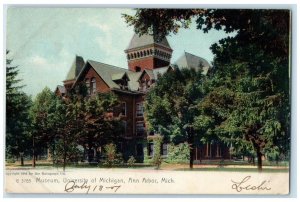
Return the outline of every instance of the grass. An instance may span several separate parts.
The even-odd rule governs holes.
[[[243,167],[236,168],[232,168],[220,167],[218,168],[195,168],[191,169],[187,168],[179,169],[175,169],[178,171],[200,171],[219,172],[258,172],[258,169],[256,167],[250,168],[241,168]],[[262,172],[271,173],[282,173],[289,172],[289,169],[287,168],[275,168],[277,169],[271,168],[264,168],[263,167]]]
[[[221,172],[258,172],[257,167],[244,161],[239,162],[231,161],[222,161],[224,162],[216,161],[202,161],[201,164],[194,164],[194,169],[190,170],[188,164],[180,164],[169,163],[163,162],[159,169],[161,170],[184,171],[201,171],[208,172],[206,171]],[[289,172],[288,162],[280,162],[278,165],[272,162],[264,161],[263,168],[263,172]],[[127,169],[157,169],[155,165],[140,163],[136,163],[132,166],[124,164],[119,165],[115,165],[111,168]],[[69,163],[65,166],[68,168],[88,168],[86,169],[93,168],[110,168],[106,166],[95,163],[83,163]],[[60,163],[55,165],[50,161],[41,161],[36,161],[36,168],[42,169],[51,168],[61,168],[64,166]],[[9,169],[28,169],[32,167],[31,161],[25,161],[23,166],[21,166],[19,161],[13,163],[6,163],[6,167]]]

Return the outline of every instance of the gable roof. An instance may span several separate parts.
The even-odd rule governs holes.
[[[120,73],[112,74],[111,77],[114,82],[115,81],[123,79],[125,77],[126,77],[130,80],[126,72],[122,73],[124,72]]]
[[[76,55],[75,59],[67,75],[65,80],[71,80],[76,79],[76,78],[79,74],[84,66],[85,63],[82,57]]]
[[[139,83],[138,80],[140,76],[142,73],[143,72],[138,72],[128,71],[127,74],[129,78],[130,79],[128,83],[129,87],[129,89],[134,90],[132,91],[137,91],[139,87]]]
[[[64,86],[58,85],[57,84],[56,92],[57,90],[61,93],[64,93],[65,95],[66,91],[66,90]]]
[[[158,79],[158,75],[162,75],[167,72],[170,68],[173,68],[170,66],[166,66],[164,67],[156,68],[152,70],[147,69],[143,70],[141,74],[138,79],[139,80],[145,73],[149,75],[150,79],[158,80],[156,79]]]
[[[211,67],[209,63],[205,59],[195,55],[185,52],[176,62],[175,64],[177,65],[179,69],[186,68],[192,69],[191,68],[197,69],[196,70],[201,68],[202,66],[203,74],[206,75],[207,73],[209,68]]]
[[[163,75],[165,73],[171,68],[173,68],[171,66],[167,66],[165,67],[157,68],[153,70],[154,78],[156,80],[157,80],[159,75]]]
[[[135,72],[122,68],[91,60],[88,60],[86,64],[80,73],[80,74],[77,79],[78,80],[83,73],[86,68],[90,65],[103,80],[108,86],[109,88],[113,88],[120,89],[120,86],[116,83],[113,81],[120,79],[122,79],[126,75],[129,79],[128,84],[129,90],[136,91],[137,91],[139,86],[138,79],[137,79],[141,73],[142,72]]]
[[[171,48],[165,36],[161,41],[156,40],[154,36],[152,35],[146,34],[139,36],[138,34],[134,34],[134,35],[131,40],[126,50],[134,49],[137,48],[146,46],[152,44],[157,44],[168,48],[171,49]]]

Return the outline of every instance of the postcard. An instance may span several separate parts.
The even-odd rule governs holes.
[[[287,9],[238,9],[208,8],[178,9],[164,8],[149,9],[141,8],[80,8],[8,6],[6,20],[6,88],[5,189],[6,193],[26,193],[103,194],[222,194],[287,195],[290,191],[291,90],[290,86],[291,54],[291,11]]]

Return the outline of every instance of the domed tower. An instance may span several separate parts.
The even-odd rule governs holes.
[[[149,35],[143,35],[139,36],[138,34],[134,34],[127,49],[124,51],[127,55],[128,64],[129,70],[137,72],[146,69],[153,69],[161,67],[168,66],[169,65],[173,50],[171,48],[165,36],[160,42],[155,36]]]

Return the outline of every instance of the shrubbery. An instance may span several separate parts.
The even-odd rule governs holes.
[[[129,156],[131,157],[127,160],[127,164],[129,167],[133,167],[134,163],[135,165],[136,160],[133,156]]]
[[[111,143],[104,146],[105,154],[105,159],[103,163],[103,165],[107,166],[108,167],[112,167],[118,165],[123,164],[124,160],[123,162],[122,154],[121,153],[117,153],[116,145],[112,143]]]
[[[188,163],[189,161],[190,156],[189,151],[189,147],[188,143],[184,142],[186,143],[181,143],[177,145],[171,144],[168,145],[168,155],[166,159],[164,160],[168,163]]]

